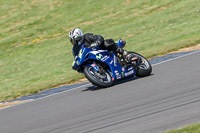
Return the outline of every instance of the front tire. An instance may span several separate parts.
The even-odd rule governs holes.
[[[139,54],[135,52],[128,52],[133,54],[138,57],[139,57],[140,60],[137,62],[137,66],[136,75],[138,77],[142,77],[149,76],[150,75],[152,71],[152,67],[150,63],[146,58]]]
[[[108,87],[112,85],[113,83],[112,78],[108,72],[106,70],[106,72],[102,74],[98,73],[95,69],[94,71],[94,68],[90,66],[86,66],[83,71],[85,75],[86,78],[94,85],[101,87]]]

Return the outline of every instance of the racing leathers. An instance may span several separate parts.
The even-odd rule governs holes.
[[[128,54],[128,52],[122,48],[121,48],[117,45],[113,39],[108,39],[104,40],[104,38],[100,35],[95,35],[91,33],[86,33],[86,35],[85,33],[79,43],[79,45],[74,45],[72,51],[73,51],[73,55],[75,58],[78,54],[81,47],[81,45],[85,43],[86,45],[84,46],[88,48],[101,47],[101,48],[109,51],[113,51],[122,55],[127,61],[127,62],[131,62],[132,57],[133,58],[131,54]],[[125,44],[125,41],[124,42]]]
[[[98,47],[99,46],[103,48],[102,46],[104,45],[104,39],[103,37],[99,35],[95,35],[91,33],[87,33],[86,34],[85,33],[79,43],[81,44],[77,45],[74,45],[72,50],[74,58],[76,56],[77,56],[81,47],[81,45],[85,43],[86,44],[85,47],[90,48]]]

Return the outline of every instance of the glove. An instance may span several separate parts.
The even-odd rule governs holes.
[[[90,44],[89,48],[99,47],[98,46],[100,45],[100,41],[97,41],[95,42],[91,44]]]

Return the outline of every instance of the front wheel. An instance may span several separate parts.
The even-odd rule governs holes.
[[[111,86],[113,82],[112,79],[112,78],[108,72],[106,71],[103,73],[97,72],[94,68],[90,66],[86,66],[83,71],[85,75],[86,78],[94,85],[101,87],[107,87]]]
[[[137,65],[136,76],[141,77],[149,76],[150,75],[152,71],[152,67],[150,63],[146,58],[139,54],[135,52],[128,52],[139,58],[138,63],[137,61]]]

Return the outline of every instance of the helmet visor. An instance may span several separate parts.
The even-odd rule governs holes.
[[[74,45],[74,41],[72,40],[69,41],[73,44],[71,45]]]
[[[80,40],[81,40],[82,36],[77,36],[72,39],[70,37],[70,41],[73,45],[77,45]]]
[[[69,39],[72,44],[73,46],[74,44],[74,42],[72,38],[69,38]]]

